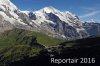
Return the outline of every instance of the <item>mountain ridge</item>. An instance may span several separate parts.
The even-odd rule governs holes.
[[[17,8],[10,0],[1,0],[0,3],[0,21],[1,19],[0,25],[0,29],[1,27],[0,31],[10,30],[14,28],[24,29],[27,30],[32,31],[41,32],[49,36],[55,37],[58,38],[70,40],[71,39],[76,39],[83,38],[89,36],[88,32],[87,32],[82,23],[80,19],[77,15],[70,13],[72,12],[66,11],[64,12],[54,8],[55,7],[50,6],[48,7],[44,7],[44,8],[37,11],[32,12],[30,11],[23,11]],[[6,5],[8,4],[11,6]],[[10,5],[14,5],[15,6],[12,6]],[[6,1],[8,2],[5,2]],[[6,3],[3,3],[4,2]]]

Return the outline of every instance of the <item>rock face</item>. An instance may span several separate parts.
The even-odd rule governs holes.
[[[85,22],[84,24],[83,22],[83,25],[85,29],[89,34],[90,35],[100,35],[100,23],[92,23],[94,22],[89,23]]]
[[[25,13],[30,17],[33,22],[31,23],[35,23],[39,28],[40,26],[40,31],[43,32],[44,32],[48,35],[55,37],[65,38],[68,39],[72,39],[73,37],[73,39],[86,37],[88,35],[84,28],[83,27],[81,22],[79,18],[77,18],[79,17],[75,15],[67,11],[68,12],[62,12],[50,6],[51,7],[46,7],[37,11],[33,12],[28,12],[30,11],[27,12],[23,11],[23,13]]]
[[[33,12],[27,11],[22,11],[17,8],[14,4],[9,1],[11,0],[0,0],[0,29],[1,31],[10,30],[14,28],[24,29],[28,30],[41,32],[47,34],[49,36],[55,37],[57,38],[72,39],[82,38],[88,36],[88,34],[84,28],[83,27],[82,23],[78,17],[78,16],[75,15],[67,11],[66,12],[62,12],[52,7],[46,7],[37,11]]]
[[[35,26],[32,26],[29,24],[31,21],[27,15],[23,13],[11,2],[9,1],[11,0],[0,0],[0,32],[2,32],[6,30],[10,30],[14,28],[17,28],[29,30],[34,30],[32,29],[36,30],[33,28]]]
[[[7,21],[5,19],[4,21],[2,15],[0,15],[0,32],[4,32],[6,30],[11,30],[13,27],[13,25]]]

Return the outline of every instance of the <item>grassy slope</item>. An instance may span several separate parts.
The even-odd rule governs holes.
[[[19,29],[14,29],[16,30],[7,31],[3,33],[0,34],[0,47],[11,46],[11,45],[20,44],[29,44],[30,43],[33,36],[35,36],[37,38],[37,42],[43,45],[48,46],[53,46],[57,45],[62,42],[62,40],[50,37],[44,34],[37,32],[28,31]]]
[[[55,38],[54,38],[47,36],[44,34],[33,32],[35,33],[31,33],[37,37],[37,42],[43,45],[48,46],[55,46],[61,43],[62,41],[63,43],[63,40]]]
[[[34,34],[37,38],[37,42],[42,43],[44,46],[46,42],[46,46],[52,46],[52,44],[48,42],[51,42],[52,41],[53,45],[57,45],[58,42],[58,45],[60,41],[55,43],[56,42],[55,41],[53,42],[52,40],[55,40],[54,38],[52,38],[40,33],[37,33],[29,31],[19,30],[17,29],[12,31],[8,31],[6,32],[1,34],[0,37],[1,38],[3,38],[0,41],[2,41],[1,45],[5,44],[4,46],[8,46],[8,48],[4,49],[0,49],[0,65],[3,66],[6,64],[12,64],[9,66],[20,66],[21,63],[21,66],[25,66],[26,64],[30,64],[26,66],[31,66],[31,64],[36,64],[36,66],[44,64],[46,64],[50,66],[52,66],[49,63],[48,58],[50,58],[49,54],[54,54],[54,57],[59,58],[63,58],[70,57],[74,58],[75,57],[93,57],[100,58],[100,52],[99,54],[100,48],[99,50],[100,44],[100,37],[91,37],[83,39],[76,40],[72,41],[68,41],[60,44],[60,46],[58,47],[53,48],[51,47],[52,52],[48,53],[46,49],[45,48],[41,48],[35,47],[30,46],[31,41],[28,41],[30,40],[35,36],[33,36]],[[5,43],[9,43],[9,46],[8,44],[6,45]],[[44,39],[48,41],[46,41],[42,40]],[[58,39],[57,38],[56,41],[60,40]],[[14,64],[16,65],[11,65]],[[25,40],[26,38],[27,40]],[[12,45],[14,46],[11,46]]]
[[[61,44],[59,45],[61,46],[51,48],[51,51],[49,52],[43,51],[39,54],[37,58],[28,58],[28,60],[25,59],[17,62],[11,63],[12,66],[21,66],[19,65],[24,66],[27,64],[27,66],[58,66],[59,65],[54,64],[51,64],[50,62],[50,58],[51,58],[49,54],[55,55],[52,57],[55,58],[61,58],[59,59],[63,58],[62,59],[66,58],[64,59],[69,58],[74,58],[72,59],[77,58],[77,59],[84,58],[92,58],[90,59],[95,58],[96,62],[97,64],[97,62],[100,63],[99,59],[100,61],[100,51],[99,53],[100,49],[100,37],[90,37],[88,38],[82,39],[71,41],[68,42],[68,41]],[[63,66],[67,66],[66,62],[64,65],[60,65],[60,63],[59,66]],[[72,46],[69,45],[70,43],[71,45]],[[88,64],[87,62],[86,64]],[[81,66],[81,64],[79,65]],[[50,51],[50,48],[49,49]]]
[[[23,59],[37,56],[41,50],[42,51],[44,49],[46,49],[41,45],[49,46],[53,46],[57,45],[62,42],[60,39],[53,38],[48,36],[47,35],[36,32],[29,31],[18,29],[13,29],[15,30],[10,30],[0,34],[0,65],[4,66],[6,64],[9,62],[11,63],[12,62],[19,61]],[[33,44],[35,45],[30,45]]]
[[[37,56],[42,49],[43,48],[38,48],[32,47],[28,45],[15,45],[17,46],[8,47],[4,49],[0,50],[0,66],[5,66],[8,62],[12,63],[11,62],[19,61],[23,59]]]

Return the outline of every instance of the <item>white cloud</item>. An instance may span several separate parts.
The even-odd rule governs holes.
[[[100,13],[100,10],[96,11],[93,11],[84,15],[80,16],[80,18],[84,18],[94,16]]]
[[[86,11],[94,11],[98,9],[99,8],[94,7],[96,8],[92,7],[80,7]]]

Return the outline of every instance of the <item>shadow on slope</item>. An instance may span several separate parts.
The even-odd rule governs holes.
[[[41,52],[38,53],[40,54],[35,57],[27,58],[23,58],[25,59],[20,61],[14,62],[9,64],[9,66],[19,66],[17,65],[26,66],[43,66],[41,65],[46,66],[62,66],[62,65],[64,66],[69,65],[73,66],[77,66],[77,64],[80,64],[81,65],[79,62],[76,64],[65,64],[67,63],[63,64],[51,64],[51,60],[49,60],[53,57],[54,58],[66,59],[69,58],[78,58],[76,59],[85,58],[95,58],[95,63],[92,64],[92,65],[97,64],[99,64],[100,56],[100,51],[99,53],[100,49],[100,40],[99,42],[100,37],[88,37],[90,38],[75,40],[76,41],[65,42],[61,44],[60,45],[60,46],[49,48],[50,51],[46,51],[49,49],[42,50]],[[68,44],[72,44],[72,47],[66,46]],[[81,64],[84,65],[91,65],[90,63],[85,63],[87,64]],[[52,57],[51,56],[52,54]]]

